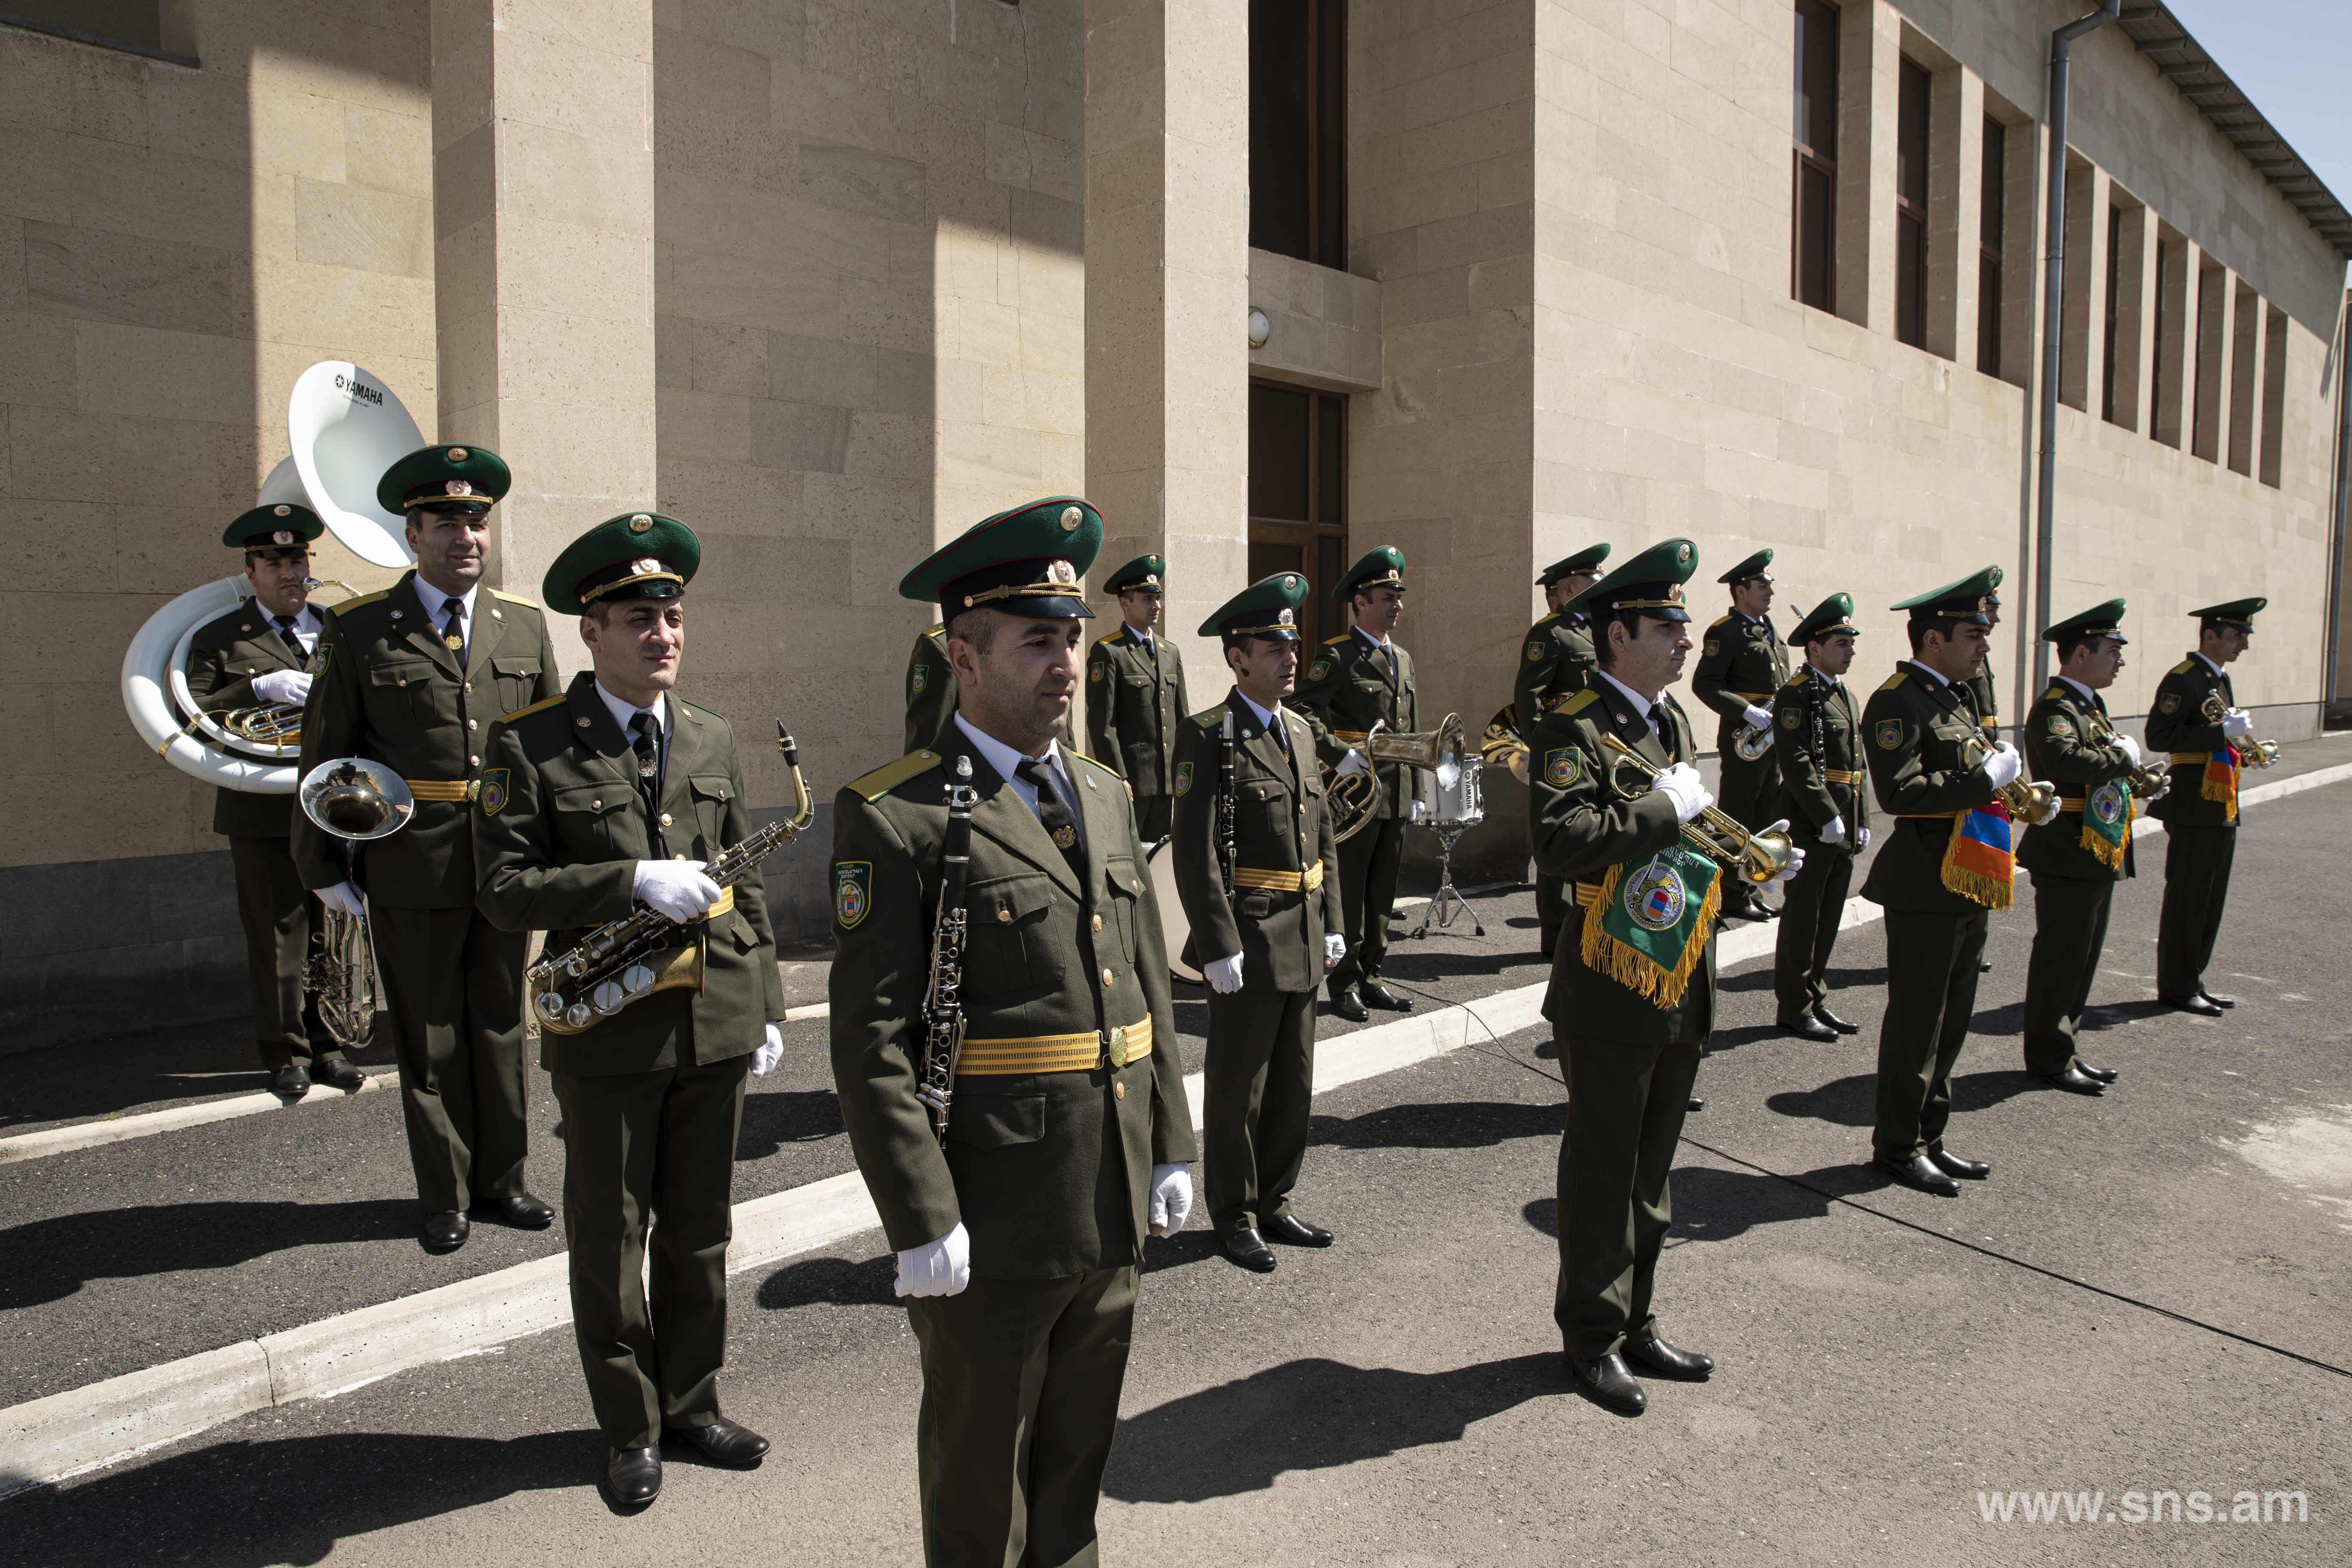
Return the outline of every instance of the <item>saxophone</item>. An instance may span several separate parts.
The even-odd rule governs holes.
[[[967,1025],[960,996],[961,962],[967,935],[966,887],[968,879],[971,814],[978,798],[969,755],[957,757],[955,778],[945,792],[949,814],[929,983],[923,1008],[925,1037],[915,1096],[933,1118],[935,1132],[943,1149],[946,1143],[956,1068]]]
[[[702,989],[704,975],[704,930],[698,921],[688,932],[656,911],[641,905],[628,915],[591,931],[562,954],[542,957],[525,973],[525,987],[542,1029],[555,1035],[577,1035],[656,991],[679,988]],[[706,874],[725,889],[810,826],[814,810],[797,761],[795,743],[779,721],[777,744],[788,769],[795,797],[794,815],[761,828],[728,848],[708,866]]]

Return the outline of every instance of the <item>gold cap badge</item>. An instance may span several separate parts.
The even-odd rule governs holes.
[[[1079,507],[1073,505],[1065,508],[1060,515],[1060,526],[1066,531],[1076,531],[1079,527],[1083,520],[1083,512]]]
[[[469,456],[467,449],[461,447],[452,447],[446,454],[448,460],[457,462],[466,461]]]
[[[468,481],[461,479],[453,479],[445,483],[445,492],[451,496],[467,496],[472,493]]]
[[[653,525],[652,518],[646,514],[634,514],[629,520],[627,526],[631,531],[641,534],[649,531]]]
[[[284,504],[278,504],[274,509],[274,516],[284,517],[290,514],[290,506]]]

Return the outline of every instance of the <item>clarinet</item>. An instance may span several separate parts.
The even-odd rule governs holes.
[[[1234,870],[1236,860],[1236,817],[1235,793],[1236,749],[1234,714],[1229,704],[1223,721],[1220,743],[1220,781],[1217,808],[1218,848],[1223,894],[1229,903],[1234,894]]]
[[[1822,771],[1824,794],[1830,794],[1834,807],[1835,798],[1827,778],[1829,755],[1826,740],[1825,707],[1832,694],[1816,671],[1811,671],[1809,667],[1810,731],[1815,764]],[[1859,834],[1849,834],[1844,847],[1849,854],[1859,854],[1855,842]],[[1859,794],[1859,782],[1853,787]]]
[[[956,1067],[967,1026],[960,994],[961,963],[967,935],[966,897],[971,814],[977,800],[970,756],[958,756],[954,781],[945,791],[949,815],[928,988],[923,1007],[925,1038],[916,1097],[930,1114],[941,1148],[946,1144]]]

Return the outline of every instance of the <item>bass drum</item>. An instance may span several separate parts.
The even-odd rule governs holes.
[[[1183,952],[1190,936],[1189,921],[1178,893],[1171,839],[1163,839],[1150,848],[1148,858],[1172,978],[1196,985],[1202,984],[1202,973],[1184,961]]]

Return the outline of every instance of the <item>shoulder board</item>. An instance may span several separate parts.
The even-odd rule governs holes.
[[[500,600],[536,609],[543,608],[537,601],[525,596],[509,593],[493,588],[490,591],[493,596]]]
[[[687,700],[679,699],[683,704],[709,716],[731,728],[731,721],[722,713],[705,705]]]
[[[943,759],[938,752],[923,750],[907,755],[849,783],[845,787],[872,803],[900,784],[940,765]]]
[[[1554,611],[1542,617],[1535,624],[1535,627],[1541,627],[1549,626],[1560,619],[1561,612]]]
[[[1351,641],[1352,633],[1344,633],[1338,636],[1325,639],[1322,646],[1328,647],[1338,647]]]
[[[2169,672],[2174,675],[2184,675],[2191,673],[2196,667],[2194,659],[2183,660]]]
[[[1204,729],[1213,731],[1221,725],[1228,706],[1226,703],[1220,703],[1210,708],[1190,715],[1187,721],[1199,725]]]
[[[339,614],[375,603],[387,597],[390,590],[384,590],[341,602],[333,605],[322,607],[322,613]]]
[[[934,624],[926,629],[922,636],[927,637],[940,637],[944,632],[946,625],[942,622]]]
[[[1066,747],[1062,752],[1063,756],[1084,762],[1114,777],[1123,779],[1124,775],[1118,773],[1108,764],[1082,752]]]
[[[1881,693],[1894,690],[1902,686],[1908,679],[1907,671],[1898,670],[1876,689]]]
[[[1810,687],[1810,677],[1804,671],[1801,670],[1780,688],[1782,693],[1793,696],[1801,695]]]
[[[498,722],[504,724],[510,724],[519,720],[565,702],[566,695],[558,694],[504,715]]]
[[[1599,700],[1599,692],[1588,686],[1554,708],[1549,711],[1563,716],[1573,716]]]
[[[2070,700],[2070,693],[2067,689],[2053,684],[2042,695],[2042,700],[2046,700],[2064,702]]]
[[[1118,640],[1124,634],[1124,627],[1119,631],[1115,631],[1097,638],[1095,647],[1106,647]]]
[[[1715,622],[1710,624],[1706,629],[1711,632],[1716,630],[1729,623],[1733,618],[1731,615],[1727,613]]]

